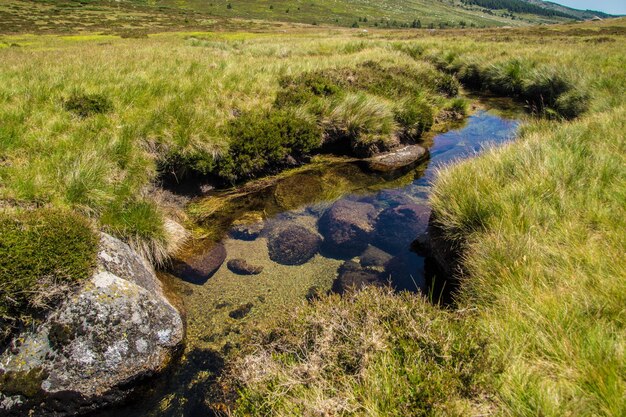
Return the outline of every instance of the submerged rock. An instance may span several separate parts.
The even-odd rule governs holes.
[[[281,227],[273,229],[268,236],[268,246],[269,256],[271,260],[277,263],[285,265],[300,265],[309,261],[319,250],[321,239],[319,235],[304,227],[296,224],[288,224]]]
[[[373,246],[369,246],[359,257],[360,261],[360,265],[363,267],[384,267],[384,265],[392,259],[391,255]]]
[[[409,145],[390,152],[378,155],[368,159],[368,164],[371,169],[385,172],[404,168],[415,164],[425,159],[428,155],[428,151],[423,147],[419,145]]]
[[[424,272],[424,259],[413,253],[407,252],[390,260],[385,266],[385,279],[389,281],[392,287],[397,291],[403,291],[405,290],[414,292],[426,288]]]
[[[427,205],[409,204],[405,204],[389,208],[381,212],[377,220],[378,227],[374,241],[375,245],[383,249],[393,253],[410,248],[411,242],[426,232],[430,215],[430,209]]]
[[[253,307],[253,303],[248,303],[238,307],[238,308],[230,312],[229,315],[231,318],[236,319],[238,320],[244,318],[251,311]]]
[[[324,213],[319,222],[319,228],[321,233],[324,237],[324,249],[328,256],[348,258],[358,255],[367,247],[371,235],[374,230],[375,222],[377,211],[372,204],[354,201],[344,200],[340,200]]]
[[[317,173],[303,173],[305,174],[296,175],[288,177],[278,183],[274,191],[274,198],[279,207],[286,210],[291,210],[301,207],[317,200],[323,192],[322,182]]]
[[[234,239],[248,241],[252,241],[258,238],[264,227],[262,214],[254,212],[248,214],[242,218],[235,221],[232,226],[229,234]]]
[[[188,282],[200,285],[204,284],[210,277],[214,275],[221,266],[225,260],[227,255],[224,245],[220,243],[214,244],[210,242],[205,249],[193,254],[187,259],[174,260],[171,270],[172,274]]]
[[[374,270],[362,268],[359,264],[353,261],[347,261],[338,269],[338,277],[334,280],[331,291],[336,293],[341,294],[351,290],[358,290],[364,288],[362,287],[373,285],[380,286],[384,284],[384,275]]]
[[[229,270],[236,274],[243,275],[257,275],[263,271],[263,266],[257,266],[249,264],[246,260],[242,259],[232,259],[227,262],[227,266]]]
[[[0,356],[0,415],[71,415],[88,412],[103,406],[124,401],[145,378],[162,372],[180,348],[184,334],[182,317],[164,296],[160,283],[151,267],[124,243],[108,235],[102,235],[97,271],[83,287],[52,312],[36,330],[24,332],[13,341],[13,348],[6,351]]]

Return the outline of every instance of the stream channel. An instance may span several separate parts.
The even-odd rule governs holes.
[[[430,188],[439,167],[477,154],[487,147],[504,143],[515,138],[523,113],[515,106],[486,101],[478,110],[450,130],[427,137],[422,145],[429,150],[430,156],[417,165],[391,172],[374,172],[364,162],[323,158],[272,179],[258,182],[253,191],[214,191],[191,206],[203,219],[199,227],[209,237],[202,243],[194,244],[183,257],[194,258],[203,267],[216,269],[209,279],[180,267],[176,276],[163,272],[161,278],[184,306],[187,323],[186,347],[180,364],[151,384],[144,400],[121,409],[110,410],[108,415],[135,416],[215,416],[216,399],[212,397],[212,385],[227,356],[249,341],[254,328],[267,328],[309,299],[332,289],[341,292],[347,285],[364,283],[389,284],[397,290],[422,291],[434,301],[448,301],[451,285],[438,275],[433,263],[411,249],[416,238],[424,238],[430,213],[428,202]]]

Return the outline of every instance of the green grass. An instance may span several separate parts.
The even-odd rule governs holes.
[[[63,222],[91,223],[124,239],[156,263],[166,257],[173,238],[167,217],[177,217],[155,192],[163,175],[194,172],[238,180],[278,169],[287,155],[303,155],[333,142],[362,155],[418,138],[436,120],[467,112],[467,100],[455,96],[460,82],[469,90],[513,97],[534,111],[517,143],[445,170],[436,186],[433,209],[446,234],[463,246],[467,275],[459,296],[460,312],[447,312],[409,295],[395,296],[374,291],[348,299],[329,298],[305,308],[289,333],[261,340],[259,351],[269,354],[257,362],[276,372],[277,382],[301,378],[310,361],[288,355],[272,356],[282,344],[307,350],[319,372],[310,387],[294,388],[284,400],[271,402],[286,386],[237,377],[241,386],[240,408],[308,414],[336,406],[355,415],[453,414],[558,415],[619,415],[624,413],[624,236],[624,98],[626,90],[624,20],[529,29],[422,31],[358,31],[347,29],[312,29],[255,22],[265,32],[206,32],[214,23],[201,24],[168,10],[153,25],[160,30],[188,29],[138,38],[119,32],[126,26],[118,21],[100,35],[82,28],[80,36],[0,35],[0,166],[0,204],[9,215],[6,252],[39,240],[24,239],[18,213],[40,213],[38,206],[75,214],[62,221],[53,216],[40,223],[56,243],[73,236]],[[92,250],[85,233],[72,254],[80,274],[58,272],[70,282],[86,277]],[[144,30],[155,12],[149,4],[133,9]],[[371,329],[381,334],[373,351],[358,342]],[[325,322],[334,323],[333,311],[340,311],[347,327],[322,331]],[[78,11],[98,17],[110,7],[94,3]],[[46,16],[52,3],[31,3]],[[339,340],[329,351],[322,342],[326,336]],[[32,302],[25,298],[13,307],[20,311]],[[291,33],[270,33],[276,27],[287,27]],[[52,250],[36,246],[32,252],[41,255]],[[308,334],[320,344],[307,346]],[[53,32],[55,24],[36,32]]]
[[[238,181],[281,169],[287,156],[302,157],[331,142],[350,151],[365,155],[397,145],[399,139],[415,140],[432,125],[432,116],[453,100],[440,94],[438,82],[446,77],[428,63],[418,61],[384,41],[349,34],[339,37],[330,34],[290,36],[286,35],[194,33],[161,35],[143,39],[84,37],[79,39],[49,36],[12,36],[5,39],[32,45],[2,50],[0,150],[4,158],[0,168],[0,198],[11,206],[44,205],[71,208],[98,221],[101,228],[127,240],[157,264],[164,260],[173,237],[163,225],[164,214],[151,191],[163,175],[174,175],[179,179],[191,173],[210,174],[228,181]],[[397,121],[406,105],[413,113],[409,119]],[[327,83],[333,90],[324,93],[316,83]],[[408,96],[420,96],[417,103]]]
[[[346,295],[342,298],[336,295],[324,297],[313,304],[303,306],[288,321],[276,324],[276,329],[248,347],[249,352],[233,365],[234,378],[242,387],[235,415],[250,416],[354,415],[383,416],[468,415],[474,402],[490,395],[488,381],[494,376],[488,373],[498,364],[492,363],[484,348],[488,341],[473,327],[468,311],[443,311],[417,296],[406,293],[399,296],[380,288],[370,288],[363,291]]]
[[[459,1],[444,2],[436,0],[386,0],[379,2],[360,0],[339,1],[321,0],[306,2],[299,0],[217,0],[213,1],[197,0],[125,0],[119,1],[95,0],[83,1],[47,0],[34,2],[25,0],[9,0],[0,4],[0,33],[84,33],[103,32],[131,38],[145,37],[147,33],[157,33],[165,31],[199,29],[197,30],[269,29],[324,25],[344,27],[367,28],[407,28],[419,19],[423,28],[445,28],[507,26],[523,26],[532,23],[547,23],[562,22],[568,19],[531,15],[518,15],[513,18],[504,10],[486,13],[479,7],[464,4]]]

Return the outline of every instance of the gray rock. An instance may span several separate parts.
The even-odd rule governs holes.
[[[295,224],[287,224],[279,228],[273,229],[268,236],[268,249],[270,259],[277,263],[285,265],[300,265],[307,262],[318,252],[321,242],[320,236],[305,227]]]
[[[369,167],[374,170],[381,171],[391,171],[407,167],[418,163],[427,158],[428,154],[427,150],[423,147],[419,145],[409,145],[390,152],[378,155],[368,159]]]
[[[227,266],[229,270],[236,274],[243,275],[255,275],[260,274],[263,270],[263,266],[257,266],[249,264],[246,260],[242,259],[232,259],[227,262]]]
[[[80,289],[50,314],[36,331],[22,333],[13,342],[14,349],[9,349],[0,356],[0,415],[69,415],[88,412],[102,406],[121,402],[133,392],[139,381],[163,371],[181,347],[184,335],[183,321],[179,313],[164,296],[160,283],[153,270],[124,243],[110,236],[102,235],[97,272]]]
[[[331,257],[350,258],[361,253],[367,246],[374,228],[377,211],[372,204],[346,200],[340,200],[324,213],[319,222],[319,228],[321,233],[324,237],[324,251]]]

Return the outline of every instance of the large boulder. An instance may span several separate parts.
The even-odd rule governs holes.
[[[430,209],[427,205],[411,204],[405,204],[389,208],[381,212],[377,220],[378,227],[374,240],[374,244],[378,247],[391,253],[396,253],[410,248],[412,242],[421,235],[426,233],[430,214]]]
[[[346,200],[340,200],[324,213],[319,222],[319,228],[320,232],[324,237],[324,249],[325,253],[332,257],[346,258],[350,258],[359,254],[367,247],[374,229],[377,210],[372,204],[361,202]]]
[[[178,311],[165,297],[159,281],[151,267],[124,243],[108,235],[102,235],[97,269],[89,281],[50,314],[37,329],[20,334],[0,357],[0,415],[73,415],[87,412],[103,406],[122,402],[138,387],[139,382],[164,370],[180,349],[184,335],[183,321]]]
[[[210,277],[214,275],[224,262],[227,256],[226,250],[223,244],[209,241],[202,243],[204,247],[199,250],[196,246],[189,256],[183,256],[173,262],[170,272],[174,275],[188,282],[199,285],[206,283]]]
[[[303,226],[293,223],[289,223],[273,229],[268,235],[268,239],[267,243],[270,259],[277,263],[285,265],[300,265],[309,261],[319,250],[321,239],[318,234]]]

